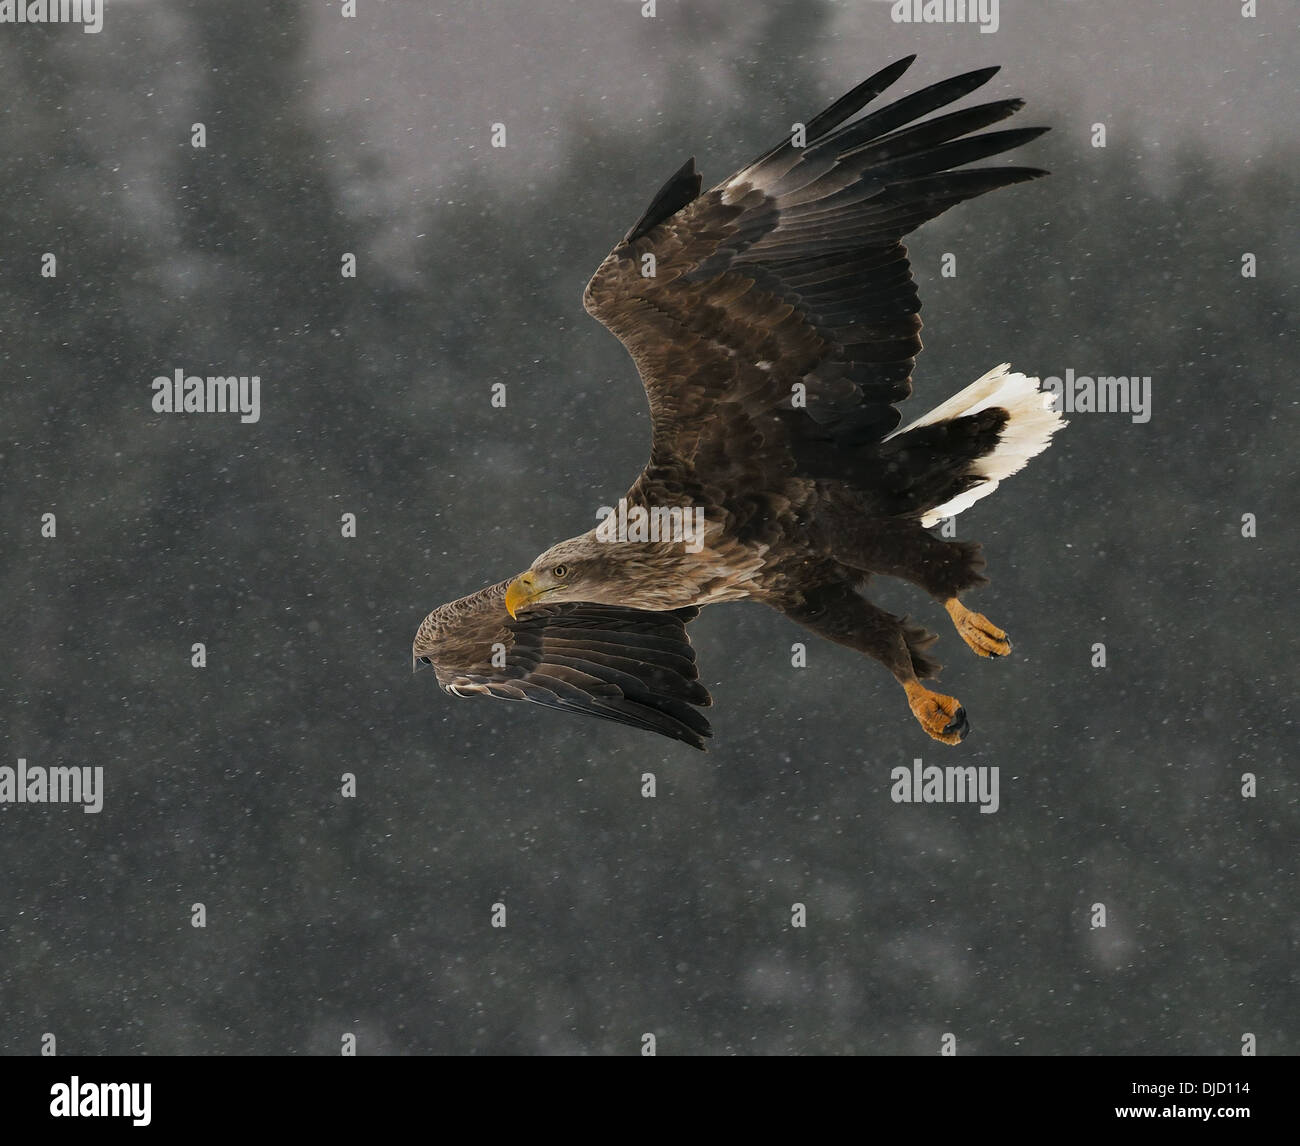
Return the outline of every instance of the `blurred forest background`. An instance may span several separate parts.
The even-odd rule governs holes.
[[[476,133],[454,139],[465,160],[428,184],[389,178],[385,145],[360,146],[350,110],[320,107],[319,78],[342,64],[336,5],[110,4],[99,38],[68,28],[0,27],[0,285],[5,643],[2,764],[104,766],[105,809],[0,805],[0,1052],[32,1055],[51,1031],[62,1053],[335,1053],[349,1031],[363,1053],[638,1053],[648,1031],[662,1053],[937,1053],[943,1031],[971,1054],[1236,1054],[1247,1031],[1266,1055],[1300,1052],[1297,997],[1295,676],[1296,143],[1243,161],[1182,136],[1148,165],[1132,119],[1112,122],[1107,148],[1090,146],[1090,124],[998,35],[892,36],[849,72],[817,50],[848,18],[832,3],[744,5],[750,53],[713,59],[707,97],[697,82],[717,5],[661,17],[540,5],[569,29],[531,61],[540,78],[589,64],[614,37],[639,39],[661,67],[645,114],[604,118],[601,95],[512,109],[505,154],[487,146],[494,112],[464,113]],[[1014,656],[989,664],[968,654],[933,601],[889,582],[874,597],[941,632],[942,688],[963,699],[975,730],[957,751],[924,738],[896,685],[877,664],[810,638],[807,668],[790,667],[800,629],[754,604],[709,609],[690,630],[715,704],[710,752],[528,706],[449,699],[409,666],[410,637],[432,607],[523,569],[546,545],[587,528],[640,472],[650,435],[643,395],[621,345],[581,311],[585,279],[686,155],[715,183],[890,58],[922,52],[893,97],[991,59],[1007,65],[981,97],[1026,96],[1017,124],[1052,123],[1054,131],[1015,156],[1054,175],[959,207],[909,242],[928,320],[909,419],[1005,359],[1028,373],[1151,375],[1153,417],[1079,413],[1046,454],[958,520],[958,535],[983,541],[993,583],[971,600],[1012,635]],[[892,804],[889,770],[917,759],[1001,767],[1002,810]],[[150,380],[175,371],[262,378],[262,417],[154,414]],[[412,225],[398,232],[385,204],[397,195]],[[1072,31],[1059,14],[1054,52],[1068,52]],[[191,123],[206,123],[207,149],[191,147]],[[58,255],[57,279],[39,275],[44,252]],[[408,10],[385,6],[390,35]]]

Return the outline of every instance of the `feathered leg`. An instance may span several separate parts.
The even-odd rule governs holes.
[[[958,598],[959,593],[988,582],[982,574],[984,562],[979,543],[938,539],[912,520],[884,519],[849,522],[839,514],[826,538],[834,557],[854,569],[907,579],[942,601],[959,635],[975,653],[989,658],[1007,655],[1012,649],[1006,633],[981,614],[967,609]]]
[[[869,603],[848,584],[828,584],[804,592],[801,603],[770,603],[783,614],[818,635],[872,657],[884,664],[905,688],[911,710],[927,733],[935,739],[948,744],[960,743],[970,729],[964,708],[956,699],[925,688],[917,678],[935,676],[940,666],[922,652],[936,637]]]

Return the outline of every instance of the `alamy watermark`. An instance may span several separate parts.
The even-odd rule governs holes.
[[[0,0],[0,23],[29,24],[62,23],[80,23],[85,33],[99,33],[103,26],[103,0]]]
[[[890,15],[892,22],[903,24],[939,23],[946,24],[969,23],[978,24],[981,33],[995,33],[999,27],[999,0],[896,0],[891,4]]]
[[[217,413],[238,412],[242,423],[256,423],[260,418],[260,376],[186,376],[183,368],[177,368],[171,377],[158,375],[150,384],[154,392],[152,407],[156,413]]]
[[[0,803],[81,803],[85,813],[92,814],[102,811],[104,795],[103,767],[29,767],[25,758],[18,758],[17,767],[0,766]]]
[[[1151,419],[1152,376],[1100,376],[1077,375],[1072,368],[1067,368],[1064,377],[1050,376],[1041,379],[1041,389],[1053,396],[1051,408],[1056,412],[1071,413],[1130,413],[1133,423],[1146,423]]]
[[[82,1082],[79,1076],[71,1075],[68,1083],[56,1083],[51,1088],[50,1116],[55,1117],[95,1117],[130,1118],[134,1126],[148,1126],[151,1122],[151,1083],[106,1083]]]
[[[896,803],[979,803],[981,813],[996,813],[1000,806],[1000,769],[995,766],[924,766],[922,758],[915,758],[911,767],[899,766],[892,770],[890,797]]]
[[[605,542],[684,542],[685,553],[700,553],[704,545],[706,521],[704,507],[629,506],[626,498],[621,498],[616,507],[602,506],[596,511],[600,522],[595,531],[597,541]]]

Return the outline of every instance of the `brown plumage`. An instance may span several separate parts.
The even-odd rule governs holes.
[[[996,68],[955,77],[850,121],[913,62],[910,56],[867,80],[806,125],[802,140],[786,140],[704,195],[692,159],[677,172],[595,273],[584,294],[586,308],[624,342],[641,374],[654,420],[650,461],[624,500],[630,515],[679,510],[677,531],[612,540],[598,529],[550,548],[518,577],[437,609],[421,624],[412,648],[448,692],[525,699],[647,728],[701,748],[710,728],[693,706],[709,704],[684,627],[702,605],[746,598],[762,601],[820,635],[881,660],[904,686],[910,706],[930,736],[955,744],[969,729],[960,704],[919,684],[940,667],[924,653],[935,637],[873,606],[860,592],[872,572],[908,579],[945,603],[961,637],[981,656],[1009,652],[1004,632],[958,602],[958,594],[983,581],[978,545],[936,539],[925,527],[965,508],[1043,449],[1061,424],[1034,380],[997,368],[899,433],[897,404],[908,397],[922,323],[902,236],[959,202],[1045,173],[1021,167],[956,168],[1029,142],[1043,127],[969,135],[1014,113],[1021,101],[1002,100],[914,122],[986,83]]]

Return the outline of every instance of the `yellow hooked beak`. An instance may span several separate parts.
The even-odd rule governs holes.
[[[523,574],[515,579],[508,585],[505,597],[505,606],[511,617],[516,618],[519,610],[527,607],[539,598],[545,591],[537,586],[535,576],[529,572]]]

